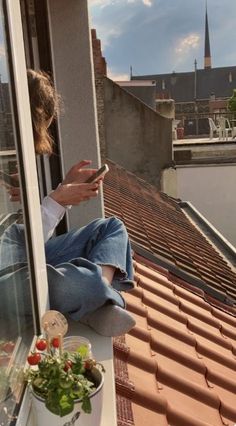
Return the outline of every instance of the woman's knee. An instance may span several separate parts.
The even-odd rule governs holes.
[[[127,231],[125,226],[122,220],[121,220],[115,216],[113,216],[105,220],[109,221],[107,222],[118,229],[122,230],[123,232],[127,234]]]
[[[102,218],[96,219],[89,224],[88,227],[91,225],[92,227],[96,229],[107,228],[114,228],[124,230],[122,231],[127,232],[124,223],[120,219],[115,216],[113,216],[106,218]]]

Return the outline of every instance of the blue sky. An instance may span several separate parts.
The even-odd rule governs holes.
[[[206,0],[88,0],[91,27],[97,29],[97,37],[101,40],[103,55],[106,59],[108,67],[108,75],[115,80],[128,79],[131,65],[134,75],[140,75],[166,73],[186,71],[192,71],[194,67],[194,60],[197,59],[198,68],[203,68],[205,14]],[[212,62],[212,67],[231,66],[236,66],[236,0],[207,0]]]

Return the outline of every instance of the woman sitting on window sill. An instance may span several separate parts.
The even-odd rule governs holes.
[[[64,215],[68,206],[74,206],[97,196],[101,182],[89,183],[84,183],[97,170],[85,167],[90,165],[91,161],[83,160],[71,168],[60,185],[43,200],[41,206],[49,289],[50,307],[70,316],[73,319],[85,323],[104,336],[114,336],[123,334],[129,331],[135,324],[133,317],[125,310],[125,302],[120,291],[130,291],[133,287],[133,270],[130,243],[125,226],[120,220],[114,217],[106,219],[97,219],[80,229],[71,230],[65,234],[56,237],[52,236],[56,227]],[[59,98],[49,78],[45,73],[28,70],[28,80],[35,148],[36,154],[52,154],[52,141],[48,129],[52,121],[58,114]],[[0,254],[1,269],[18,264],[22,266],[14,272],[20,281],[24,280],[27,273],[27,268],[21,264],[27,264],[27,259],[24,235],[24,224],[13,224],[6,230],[1,239]],[[20,189],[12,186],[8,191],[12,201],[20,201]]]

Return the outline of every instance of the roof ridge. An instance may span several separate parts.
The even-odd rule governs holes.
[[[136,76],[132,75],[132,80],[143,80],[147,77],[150,77],[146,80],[155,80],[155,78],[167,76],[166,77],[185,75],[194,75],[195,73],[194,69],[193,71],[173,71],[168,73],[152,74],[147,74]],[[199,68],[198,67],[197,72],[207,72],[225,70],[225,71],[230,70],[235,70],[236,68],[236,66],[234,65],[229,65],[231,66],[219,67],[211,67],[211,69]]]

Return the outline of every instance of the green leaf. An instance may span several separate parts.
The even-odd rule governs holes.
[[[61,410],[60,405],[60,399],[57,392],[49,392],[48,396],[45,402],[45,404],[48,410],[52,412],[53,414],[61,416],[60,415]]]
[[[77,350],[77,351],[81,356],[83,358],[88,357],[89,353],[89,351],[87,345],[81,345]]]
[[[72,387],[73,385],[73,381],[69,378],[71,377],[64,377],[66,378],[62,378],[59,382],[60,387],[63,389],[68,389]]]
[[[83,372],[83,366],[81,362],[77,362],[79,363],[73,365],[72,367],[72,371],[74,373],[72,374],[79,375]]]
[[[83,409],[85,413],[90,414],[92,410],[91,403],[91,401],[89,397],[87,396],[86,395],[83,399],[82,405],[82,409]]]
[[[63,394],[60,399],[60,416],[62,417],[68,414],[73,411],[74,405],[74,400],[67,394]]]

